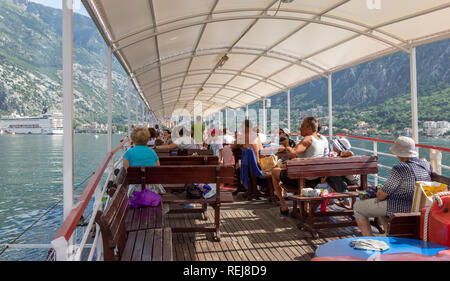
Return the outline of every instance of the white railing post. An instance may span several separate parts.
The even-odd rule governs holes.
[[[377,143],[375,140],[373,143],[373,153],[376,157],[378,154]],[[376,174],[374,180],[374,185],[377,186],[378,184],[378,174]]]
[[[65,240],[64,237],[59,237],[59,238],[52,241],[51,242],[52,246],[55,251],[55,260],[58,261],[67,261],[68,259],[69,254],[68,251],[69,246],[68,241]]]
[[[442,174],[442,152],[434,149],[430,149],[430,163],[433,169],[433,171],[437,173],[438,174]]]

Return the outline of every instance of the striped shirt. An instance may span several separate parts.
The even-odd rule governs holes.
[[[389,216],[393,213],[407,213],[411,211],[411,208],[414,194],[416,181],[430,181],[431,179],[432,168],[428,162],[420,160],[417,158],[411,158],[409,161],[398,164],[394,166],[386,182],[381,189],[385,193],[389,195],[387,198],[387,215]]]

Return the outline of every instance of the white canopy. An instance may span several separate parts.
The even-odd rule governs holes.
[[[226,107],[238,108],[315,79],[358,64],[400,51],[409,52],[411,47],[450,38],[450,1],[442,0],[242,0],[82,0],[85,6],[108,44],[157,118],[170,117],[175,109],[182,108],[193,111],[195,101],[202,101],[203,110],[217,111]]]

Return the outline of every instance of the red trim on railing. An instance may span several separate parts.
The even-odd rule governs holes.
[[[114,154],[126,144],[129,140],[127,138],[116,148],[112,151],[108,153],[88,183],[85,189],[79,198],[73,209],[65,220],[62,225],[53,239],[54,240],[61,237],[64,237],[66,241],[71,237],[84,211],[88,204],[91,197],[102,177],[102,176]]]
[[[337,133],[336,136],[340,136],[344,137],[353,138],[371,141],[386,143],[394,144],[395,142],[396,141],[388,140],[378,139],[366,137],[356,136],[349,135],[345,134]],[[433,149],[446,152],[450,152],[450,148],[441,147],[428,145],[418,144],[416,144],[416,148],[417,147],[428,149]]]

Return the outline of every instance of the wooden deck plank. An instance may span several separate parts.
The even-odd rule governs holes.
[[[235,214],[242,218],[248,217],[246,218],[251,218],[251,223],[250,221],[244,222],[240,221],[242,227],[246,228],[246,232],[249,236],[249,240],[251,238],[253,243],[252,244],[258,252],[263,260],[266,261],[274,260],[277,261],[276,257],[272,257],[272,254],[268,248],[272,246],[263,239],[260,234],[261,228],[258,222],[261,218],[254,217],[248,210],[239,210]]]
[[[284,236],[279,235],[277,236],[279,233],[267,233],[273,237],[278,237],[277,241],[273,241],[272,243],[274,246],[273,250],[278,251],[281,256],[281,260],[287,261],[288,260],[294,260],[296,256],[296,254],[289,249],[287,241],[285,241]],[[269,220],[265,219],[264,219],[260,222],[268,229],[277,229],[276,225],[271,224]],[[261,214],[262,216],[267,218],[268,214],[269,213],[265,210],[261,210]]]
[[[249,261],[256,260],[252,253],[251,252],[246,250],[247,245],[242,246],[240,242],[241,238],[240,236],[236,237],[237,233],[240,231],[236,226],[236,225],[230,222],[232,218],[230,215],[231,211],[227,211],[229,212],[222,212],[222,216],[226,222],[226,223],[222,224],[229,229],[228,230],[231,236],[230,242],[232,242],[228,245],[235,249],[234,250],[235,256],[235,260],[240,261]],[[236,253],[238,257],[237,259],[236,257]]]
[[[231,217],[236,221],[236,227],[237,225],[238,229],[241,229],[244,234],[244,235],[243,239],[239,240],[239,242],[244,242],[245,246],[257,261],[260,261],[268,259],[267,258],[265,254],[261,249],[257,249],[257,247],[256,243],[252,243],[250,242],[248,236],[249,238],[250,233],[245,225],[248,223],[242,223],[242,216],[239,215],[239,210],[234,212],[230,212]]]
[[[281,216],[279,212],[279,207],[264,200],[252,201],[245,201],[241,199],[231,203],[222,204],[221,211],[221,242],[213,241],[213,233],[173,233],[174,253],[174,260],[209,261],[286,261],[290,260],[297,261],[309,261],[314,255],[315,249],[324,243],[338,239],[359,236],[359,232],[352,227],[344,227],[337,229],[320,229],[320,239],[312,239],[310,233],[297,228],[298,219]],[[166,226],[177,227],[189,227],[210,224],[214,221],[214,210],[211,206],[205,214],[207,220],[203,220],[199,214],[173,214],[165,216]]]

